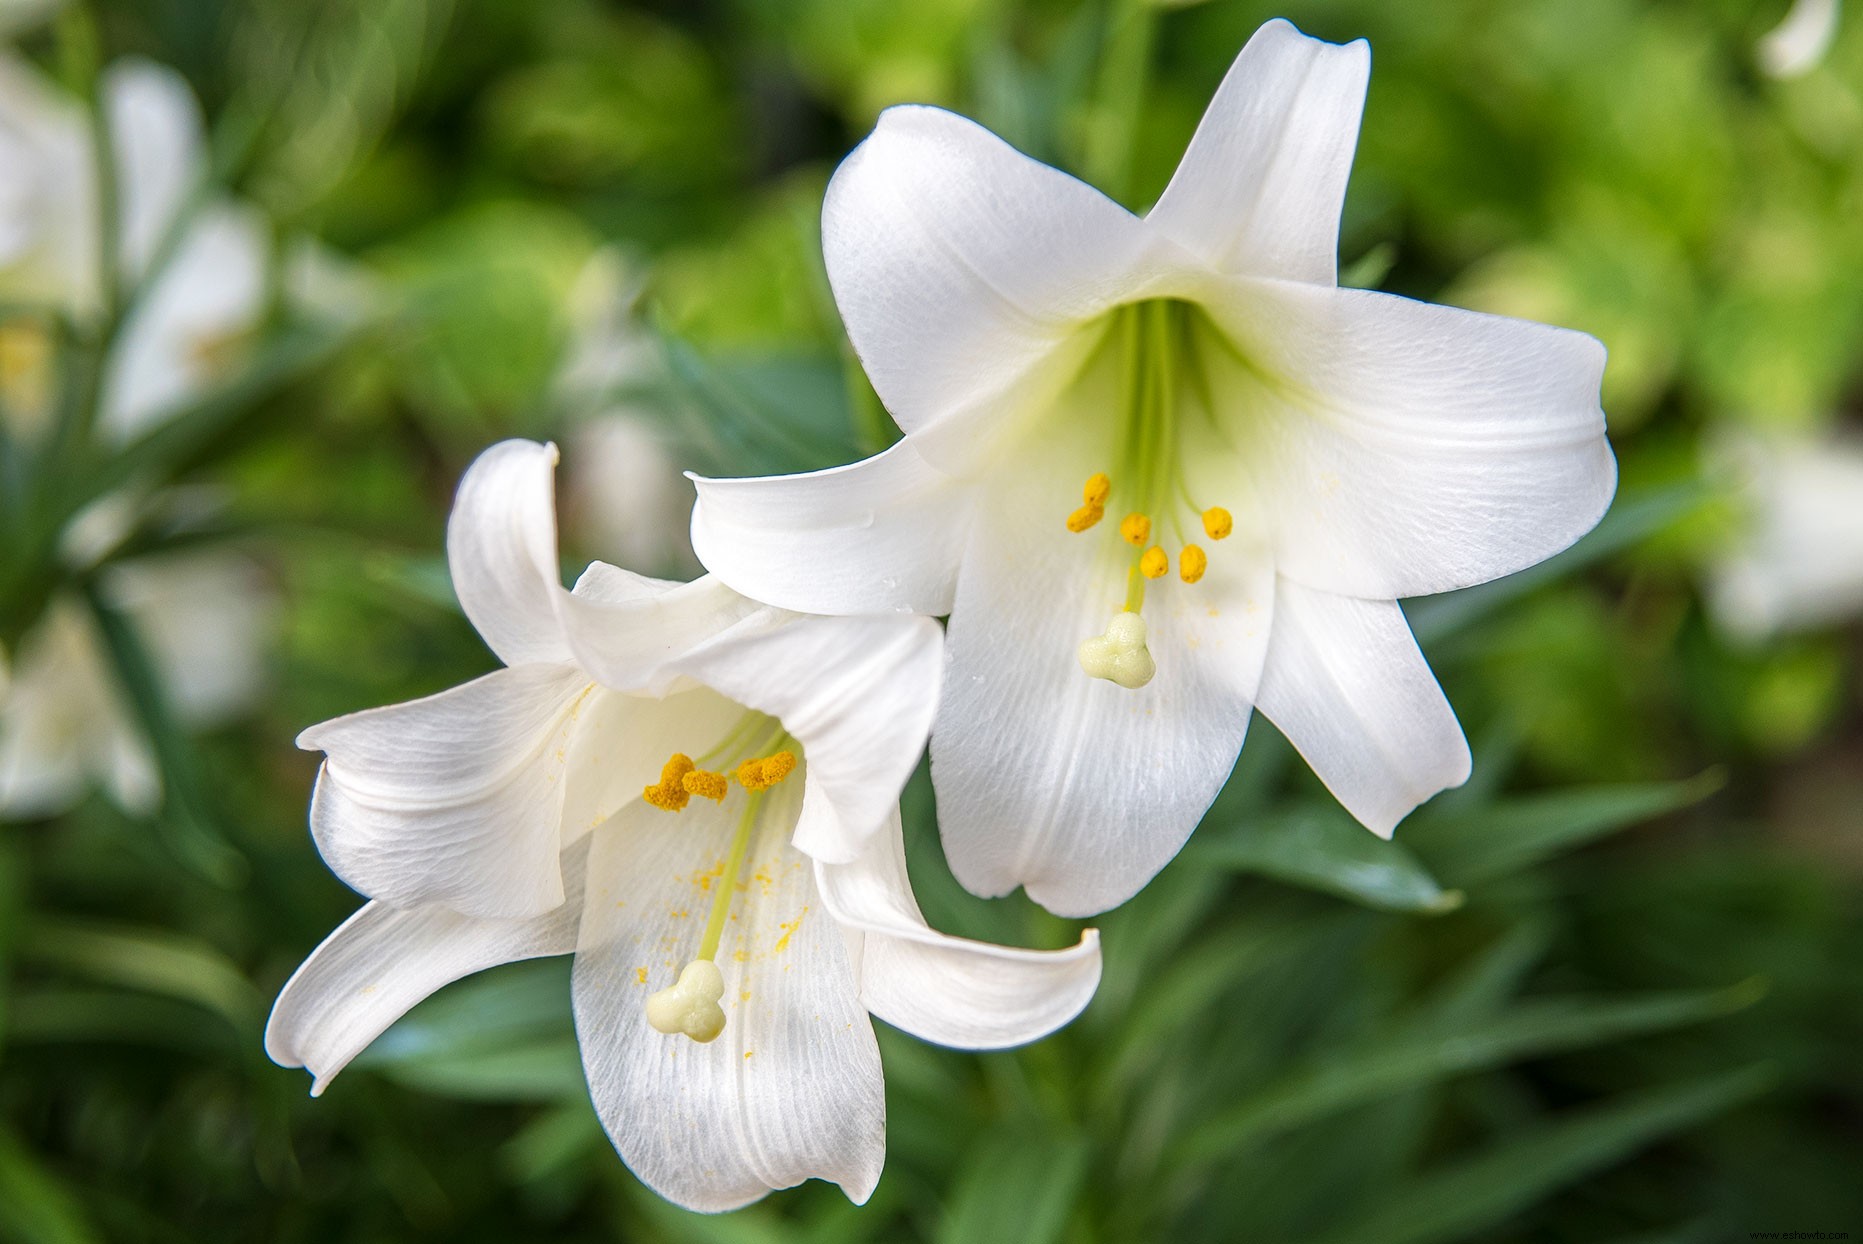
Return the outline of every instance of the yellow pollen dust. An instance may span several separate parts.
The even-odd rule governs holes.
[[[1147,579],[1157,579],[1165,575],[1169,568],[1169,559],[1161,547],[1153,545],[1140,557],[1139,570]]]
[[[1195,584],[1202,578],[1207,569],[1208,561],[1207,556],[1201,548],[1193,544],[1187,544],[1181,551],[1179,561],[1180,578],[1187,584]]]
[[[684,779],[695,772],[696,767],[690,757],[682,753],[674,753],[664,765],[659,784],[645,786],[642,797],[652,805],[663,810],[676,812],[682,810],[687,806],[690,796],[688,789],[684,784]]]
[[[1146,514],[1136,512],[1127,515],[1121,522],[1120,527],[1121,536],[1128,543],[1136,547],[1143,547],[1149,539],[1151,532],[1151,520]]]
[[[760,791],[780,783],[796,768],[797,760],[793,753],[787,750],[783,750],[764,758],[744,761],[738,768],[735,775],[741,786],[748,791]]]
[[[1219,506],[1206,509],[1202,515],[1202,521],[1205,532],[1211,539],[1220,541],[1230,535],[1233,529],[1233,520],[1229,511]]]
[[[726,775],[718,772],[695,769],[681,777],[682,787],[687,794],[700,796],[720,803],[725,798],[728,788]]]

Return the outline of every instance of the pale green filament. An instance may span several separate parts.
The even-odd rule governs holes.
[[[720,943],[739,875],[747,855],[751,837],[764,796],[763,791],[747,795],[745,808],[740,815],[723,873],[719,879],[697,957],[706,960],[714,959]]]

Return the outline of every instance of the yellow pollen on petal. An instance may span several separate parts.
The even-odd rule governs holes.
[[[728,788],[726,776],[722,773],[699,769],[695,769],[681,777],[681,785],[687,794],[700,796],[720,803],[725,798]]]
[[[1147,515],[1135,512],[1127,515],[1121,522],[1120,527],[1121,536],[1128,543],[1136,547],[1143,547],[1149,539],[1151,531],[1151,520]]]
[[[1202,515],[1202,523],[1207,535],[1213,540],[1221,540],[1230,535],[1233,529],[1233,520],[1229,511],[1219,506],[1206,509]]]
[[[1202,578],[1206,571],[1208,563],[1207,554],[1198,546],[1191,544],[1185,546],[1181,551],[1179,561],[1180,578],[1187,584],[1195,584]]]
[[[1104,508],[1098,505],[1088,504],[1080,507],[1073,511],[1066,520],[1066,527],[1071,533],[1079,534],[1095,526],[1104,516]]]
[[[1141,556],[1139,564],[1140,571],[1146,578],[1157,579],[1165,575],[1169,568],[1169,559],[1160,546],[1153,545]]]
[[[643,791],[643,797],[649,804],[666,811],[680,812],[688,805],[690,796],[683,780],[697,768],[690,757],[682,753],[674,753],[663,766],[661,778],[658,784],[646,786]]]
[[[1083,500],[1087,507],[1097,510],[1102,510],[1110,495],[1111,484],[1109,476],[1104,473],[1095,473],[1087,479],[1083,487]]]

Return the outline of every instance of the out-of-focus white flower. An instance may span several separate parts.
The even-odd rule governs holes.
[[[66,0],[0,0],[0,37],[9,37],[43,21],[63,6]]]
[[[813,618],[756,605],[709,578],[676,585],[595,562],[570,592],[560,585],[551,491],[554,448],[517,440],[490,448],[463,479],[448,533],[449,562],[462,607],[507,668],[424,700],[350,715],[306,730],[299,743],[327,752],[312,805],[312,827],[328,864],[373,900],[324,942],[283,989],[267,1029],[267,1051],[281,1064],[309,1066],[319,1089],[405,1010],[447,982],[505,961],[576,952],[573,1005],[594,1105],[620,1154],[644,1181],[674,1202],[707,1212],[734,1208],[813,1176],[831,1180],[862,1202],[877,1183],[884,1155],[884,1079],[868,1012],[927,1039],[972,1049],[1021,1044],[1066,1023],[1089,999],[1100,976],[1097,937],[1056,953],[1019,950],[946,937],[925,925],[905,875],[897,799],[925,744],[940,674],[940,629],[923,617]]]
[[[1468,777],[1464,736],[1396,601],[1502,577],[1554,554],[1591,528],[1611,502],[1616,472],[1598,399],[1605,349],[1583,333],[1337,286],[1337,230],[1369,74],[1367,46],[1326,44],[1276,20],[1258,30],[1227,73],[1161,200],[1143,217],[1016,151],[973,122],[933,107],[894,107],[834,174],[822,215],[826,267],[852,342],[905,439],[869,461],[797,478],[699,481],[692,533],[703,564],[741,592],[783,607],[826,613],[948,612],[948,668],[931,753],[941,826],[954,872],[973,892],[995,896],[1021,885],[1051,911],[1083,915],[1126,900],[1177,852],[1230,773],[1254,707],[1274,721],[1348,810],[1382,836],[1422,801]]]
[[[0,818],[27,819],[53,815],[74,805],[94,783],[130,814],[148,813],[159,799],[161,785],[152,750],[129,706],[94,620],[80,602],[60,596],[24,636],[0,694]],[[243,557],[221,551],[144,558],[106,568],[101,584],[104,595],[134,625],[180,725],[211,726],[248,707],[263,684],[265,641],[272,612],[272,595],[258,568]]]
[[[127,440],[196,398],[225,376],[263,312],[269,244],[263,222],[251,208],[222,200],[201,204],[123,328],[107,366],[99,423],[105,435]],[[47,302],[81,318],[95,313],[104,293],[93,141],[82,110],[17,57],[0,57],[0,291],[10,300]],[[102,85],[116,166],[119,253],[125,280],[138,281],[157,259],[207,174],[203,127],[197,103],[179,74],[132,57],[109,66]]]
[[[570,420],[566,434],[570,449],[564,482],[565,519],[577,542],[603,558],[639,571],[685,578],[700,568],[691,548],[688,519],[693,496],[663,422],[637,396],[657,378],[660,361],[658,347],[634,319],[634,296],[621,255],[605,249],[588,261],[571,295],[571,340],[556,382],[556,395]]]
[[[1714,572],[1709,597],[1716,618],[1731,634],[1757,642],[1779,632],[1824,626],[1863,614],[1863,444],[1853,439],[1751,439],[1730,447],[1723,455],[1744,504],[1742,532]]]
[[[1827,54],[1838,31],[1841,14],[1841,0],[1796,0],[1785,18],[1758,41],[1756,56],[1761,69],[1772,78],[1786,79],[1801,76],[1817,66]]]

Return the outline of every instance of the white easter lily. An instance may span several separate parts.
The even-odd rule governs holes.
[[[929,1040],[976,1049],[1016,1044],[1046,1034],[1078,1013],[1098,982],[1096,935],[1063,952],[1023,951],[945,937],[925,926],[906,879],[896,800],[922,749],[936,700],[940,637],[926,618],[808,618],[753,604],[708,577],[682,586],[595,563],[569,592],[558,581],[549,447],[515,440],[487,450],[462,482],[447,540],[455,587],[469,617],[507,668],[425,700],[336,719],[305,732],[299,743],[328,753],[311,811],[318,844],[334,870],[374,900],[336,931],[283,988],[267,1032],[272,1058],[313,1070],[317,1090],[408,1008],[447,982],[501,962],[575,952],[574,1009],[591,1095],[618,1152],[646,1184],[690,1209],[726,1210],[816,1176],[863,1202],[877,1182],[884,1154],[884,1082],[868,1012]]]
[[[1541,561],[1593,526],[1614,493],[1615,470],[1598,401],[1604,349],[1581,333],[1336,286],[1337,228],[1369,72],[1367,46],[1324,44],[1277,20],[1257,31],[1226,76],[1162,199],[1142,218],[956,115],[930,107],[894,107],[833,177],[822,219],[828,272],[851,339],[905,440],[867,462],[797,478],[700,482],[692,532],[701,561],[738,591],[783,607],[841,614],[903,610],[949,615],[947,675],[931,753],[947,855],[969,889],[992,896],[1022,885],[1051,911],[1082,915],[1125,900],[1177,851],[1229,773],[1254,706],[1281,727],[1348,810],[1384,836],[1420,801],[1467,778],[1470,757],[1459,725],[1412,638],[1396,598],[1476,584]]]
[[[1825,626],[1863,615],[1863,442],[1838,437],[1747,439],[1725,448],[1722,455],[1742,506],[1743,528],[1714,569],[1708,598],[1717,622],[1736,638],[1757,643],[1782,632]]]

